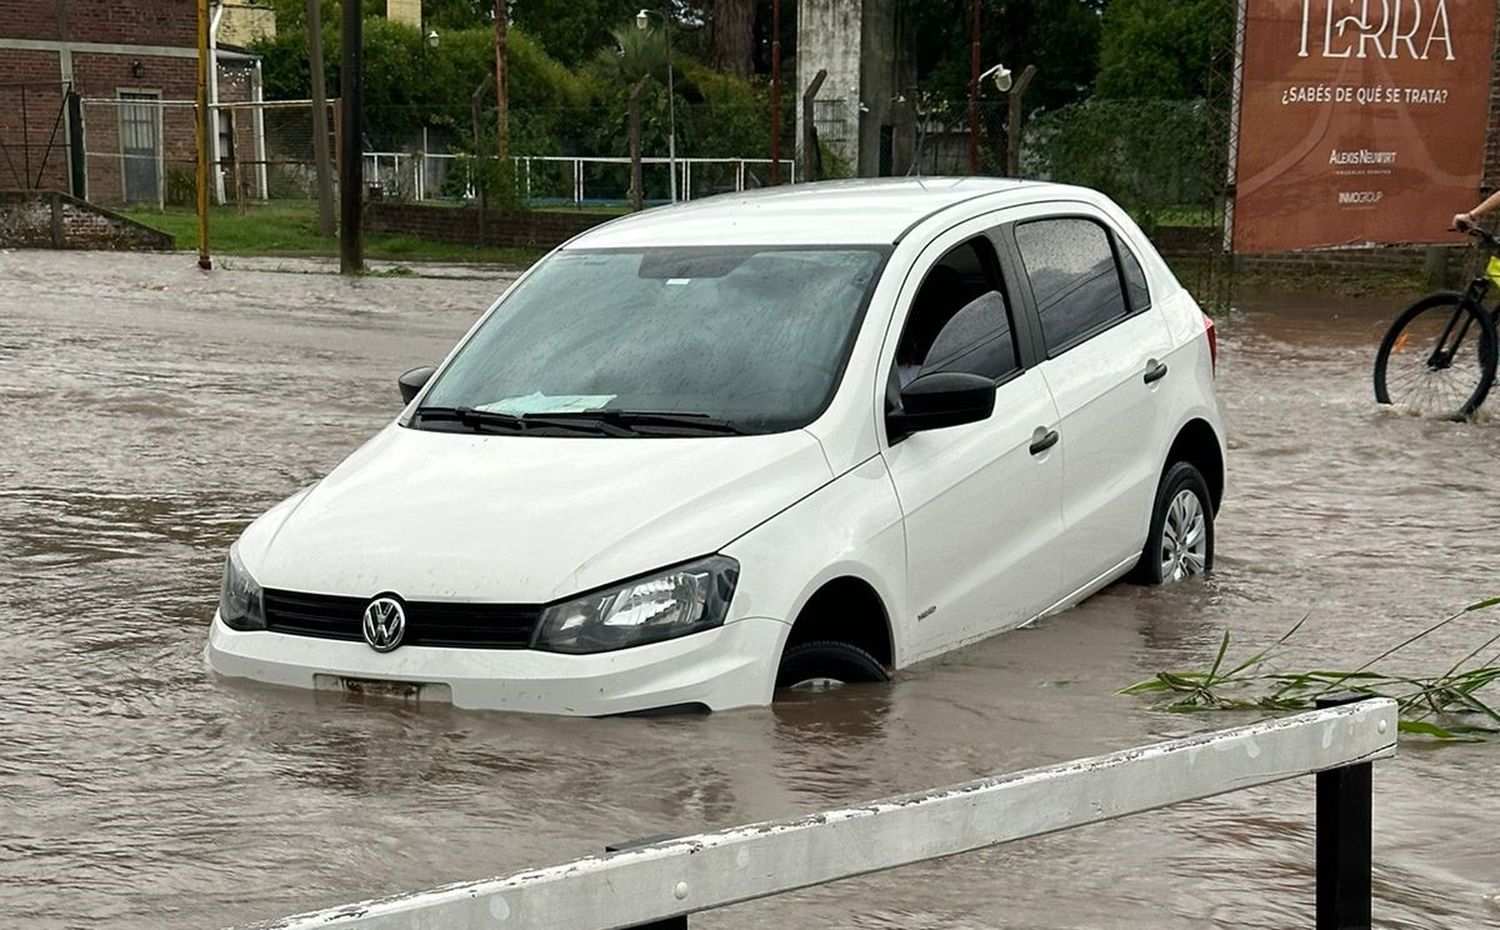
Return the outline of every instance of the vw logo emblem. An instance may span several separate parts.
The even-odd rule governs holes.
[[[362,624],[363,636],[368,645],[378,652],[384,653],[395,649],[400,645],[404,637],[406,621],[404,610],[400,602],[389,596],[381,596],[371,601],[364,611]]]

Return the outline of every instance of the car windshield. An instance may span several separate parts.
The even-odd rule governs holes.
[[[557,252],[513,290],[446,367],[408,424],[423,429],[499,429],[524,433],[618,436],[772,432],[803,427],[818,415],[830,400],[887,250],[881,248],[747,247],[569,251]]]

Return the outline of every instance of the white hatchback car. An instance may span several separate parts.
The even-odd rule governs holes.
[[[438,367],[403,374],[404,413],[326,476],[259,517],[231,549],[206,657],[218,673],[293,686],[401,694],[477,708],[587,715],[767,704],[777,687],[817,680],[865,681],[1068,607],[1131,571],[1153,583],[1199,574],[1213,564],[1213,520],[1224,488],[1224,435],[1214,393],[1215,329],[1125,212],[1093,190],[994,179],[903,179],[802,185],[710,199],[615,220],[566,243],[517,281]]]

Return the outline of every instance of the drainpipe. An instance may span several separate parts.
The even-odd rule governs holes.
[[[213,0],[213,10],[209,32],[209,44],[210,54],[209,71],[210,149],[214,180],[214,189],[217,203],[222,206],[225,202],[224,174],[222,169],[219,137],[220,115],[217,107],[219,102],[218,85],[218,74],[217,35],[225,9],[223,0]]]
[[[253,111],[254,151],[257,167],[257,182],[260,199],[266,201],[269,197],[266,157],[264,111],[262,106],[256,106]],[[252,79],[252,100],[258,105],[264,103],[264,88],[262,62],[258,57],[254,63]]]

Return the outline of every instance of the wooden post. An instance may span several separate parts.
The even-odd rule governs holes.
[[[781,184],[780,156],[781,148],[781,99],[780,66],[781,59],[779,38],[780,34],[780,0],[772,0],[771,75],[770,97],[771,113],[771,153],[770,184],[774,186]]]
[[[827,69],[820,69],[804,93],[802,100],[802,157],[803,161],[802,174],[804,181],[815,181],[820,179],[821,157],[815,123],[815,99],[828,74]]]
[[[630,152],[630,181],[629,200],[632,211],[640,211],[643,207],[643,189],[641,155],[641,127],[640,96],[649,77],[643,78],[634,85],[628,99],[629,144]]]
[[[320,0],[307,0],[309,60],[313,106],[312,119],[316,181],[319,210],[319,234],[330,238],[335,232],[332,165],[329,152],[330,136],[323,48],[321,37]]]
[[[1008,109],[1007,136],[1008,142],[1007,153],[1008,176],[1013,177],[1020,177],[1020,157],[1022,145],[1022,99],[1027,87],[1037,72],[1035,65],[1027,65],[1009,92]]]
[[[482,104],[483,96],[494,81],[494,74],[488,74],[479,84],[471,96],[471,114],[474,138],[474,164],[472,181],[478,197],[477,225],[478,245],[482,247],[485,243],[486,229],[487,197],[484,175],[485,160],[484,155],[484,135],[482,123]]]
[[[502,209],[513,202],[515,196],[513,173],[511,169],[508,121],[508,0],[495,0],[495,34],[496,56],[495,83],[497,106],[497,176],[500,186],[499,195]]]
[[[342,19],[341,106],[340,194],[341,210],[341,274],[352,275],[363,273],[362,234],[363,167],[362,162],[362,4],[358,2],[344,2]]]
[[[197,142],[196,205],[198,216],[198,265],[202,270],[212,269],[212,262],[209,252],[209,222],[208,203],[210,116],[208,106],[208,74],[209,62],[208,39],[209,27],[208,0],[198,0],[198,67],[196,95],[197,101]]]

